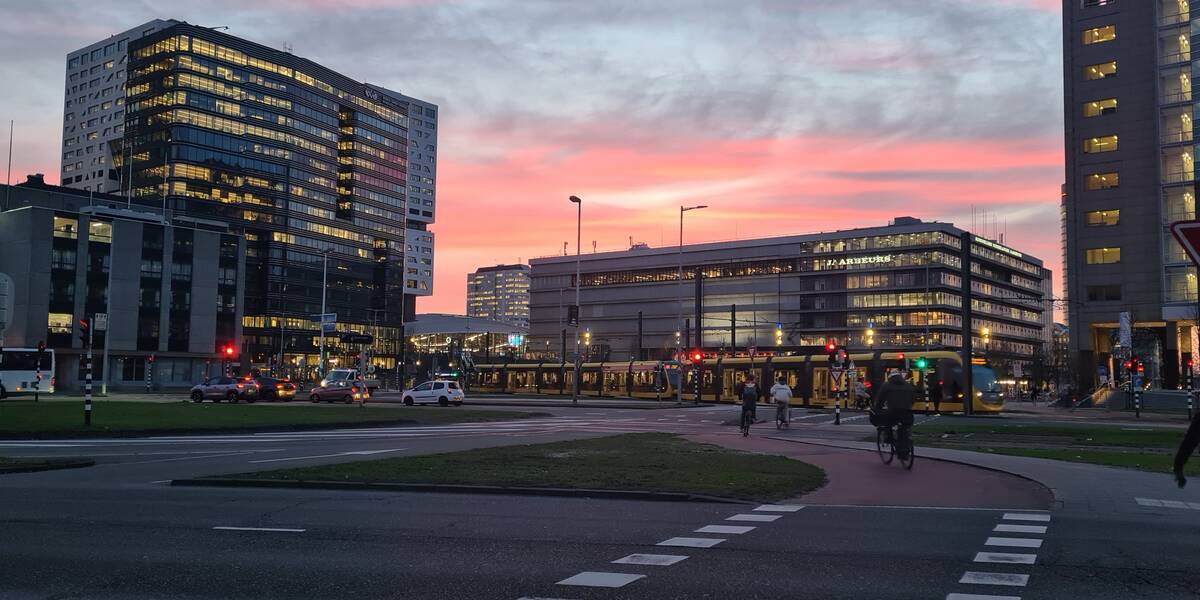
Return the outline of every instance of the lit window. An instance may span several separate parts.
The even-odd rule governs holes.
[[[1093,265],[1102,264],[1114,264],[1120,262],[1121,248],[1092,248],[1086,250],[1086,258],[1087,264]]]
[[[1106,42],[1110,41],[1116,38],[1116,29],[1115,25],[1108,25],[1100,27],[1094,28],[1083,31],[1082,37],[1084,45]]]
[[[1084,117],[1095,117],[1115,113],[1117,109],[1117,101],[1114,97],[1109,99],[1100,100],[1084,103]]]
[[[71,334],[73,330],[74,322],[73,315],[69,313],[48,313],[48,332],[51,334]]]
[[[1086,213],[1086,221],[1088,226],[1114,226],[1119,224],[1119,210],[1099,210]]]
[[[1083,151],[1086,153],[1101,153],[1115,151],[1118,149],[1118,139],[1116,135],[1110,135],[1085,139],[1083,145]]]
[[[1108,62],[1084,67],[1084,78],[1088,80],[1096,80],[1116,76],[1117,72],[1117,61]]]
[[[1086,190],[1092,191],[1119,188],[1119,173],[1115,172],[1097,173],[1086,176]]]

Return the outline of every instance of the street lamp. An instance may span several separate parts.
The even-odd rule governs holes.
[[[328,256],[333,251],[333,247],[328,247],[320,251],[323,258],[322,285],[321,314],[320,321],[319,370],[318,376],[323,378],[326,370],[325,359],[325,321],[326,307],[327,285],[327,274]]]
[[[680,226],[678,260],[678,275],[677,286],[678,308],[677,320],[679,329],[683,329],[683,305],[682,284],[683,280],[682,263],[683,232],[684,212],[707,208],[707,205],[697,205],[688,207],[680,206]],[[682,403],[682,388],[684,383],[683,372],[684,362],[681,355],[680,338],[677,331],[676,342],[677,348],[676,357],[679,362],[680,384],[677,388],[677,402]],[[697,322],[697,338],[700,339],[700,330],[701,324]]]
[[[984,356],[985,362],[988,358],[990,342],[990,328],[986,327],[982,327],[982,339],[984,347]]]
[[[580,296],[580,281],[581,240],[582,199],[573,195],[568,198],[570,202],[577,204],[577,242],[575,292],[576,337],[575,335],[576,348],[575,367],[572,403],[578,405],[580,386],[581,366],[579,329],[581,319]]]

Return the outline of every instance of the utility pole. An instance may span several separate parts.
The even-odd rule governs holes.
[[[960,238],[961,247],[961,273],[962,335],[963,339],[962,344],[963,386],[963,408],[965,416],[973,414],[973,403],[975,395],[973,384],[972,360],[973,356],[973,333],[972,282],[973,278],[971,269],[973,236],[970,232],[964,232]],[[930,251],[928,260],[932,261],[934,252]]]
[[[575,292],[574,314],[575,318],[575,362],[572,403],[577,406],[579,399],[580,391],[581,365],[580,331],[581,323],[580,288],[581,282],[581,231],[582,209],[582,199],[576,196],[569,196],[570,202],[577,204],[577,230]]]
[[[707,208],[707,205],[698,205],[689,207],[680,205],[680,209],[678,257],[677,302],[677,322],[679,327],[683,327],[683,297],[682,292],[683,274],[682,261],[684,213],[688,211]],[[684,382],[684,374],[685,358],[683,349],[680,345],[679,331],[677,329],[676,346],[676,358],[679,368],[679,384],[677,388],[677,402],[682,403],[682,389]]]

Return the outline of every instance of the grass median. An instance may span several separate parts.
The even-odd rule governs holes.
[[[171,432],[210,432],[271,429],[278,430],[370,425],[432,425],[450,423],[508,420],[537,416],[549,416],[544,413],[505,411],[467,410],[455,407],[446,408],[330,406],[284,406],[214,403],[197,404],[192,402],[156,403],[104,401],[93,403],[92,426],[84,427],[82,402],[41,402],[20,401],[0,403],[0,437],[53,437],[103,435],[130,435]]]
[[[1119,426],[1071,425],[1020,425],[1016,424],[972,425],[942,421],[917,426],[913,431],[915,445],[968,450],[1009,455],[1034,457],[1128,468],[1169,474],[1173,466],[1173,457],[1184,434],[1182,429]],[[1187,474],[1200,475],[1200,462],[1192,461],[1187,468]]]
[[[364,461],[228,476],[241,479],[494,486],[498,487],[592,489],[698,494],[768,502],[800,495],[823,486],[826,474],[818,467],[779,456],[752,454],[688,441],[670,434],[640,433],[562,442],[489,448],[434,455]]]

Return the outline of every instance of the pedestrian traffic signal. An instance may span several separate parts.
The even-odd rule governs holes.
[[[44,353],[46,349],[46,345],[44,341],[39,341],[37,345],[37,352],[40,354],[44,354]]]
[[[147,363],[149,364],[153,364],[154,362],[154,354],[153,356],[152,354],[147,357]]]
[[[926,369],[928,366],[928,360],[923,356],[916,358],[915,367],[922,370]]]
[[[89,339],[90,321],[85,318],[80,318],[78,321],[80,332],[80,338],[85,347],[88,345]]]
[[[783,344],[783,327],[782,323],[778,323],[775,332],[775,343],[778,347]]]
[[[692,353],[691,356],[694,363],[701,363],[703,359],[703,353],[697,350]]]
[[[227,345],[223,347],[222,351],[223,357],[230,358],[234,357],[236,351],[233,345]]]

